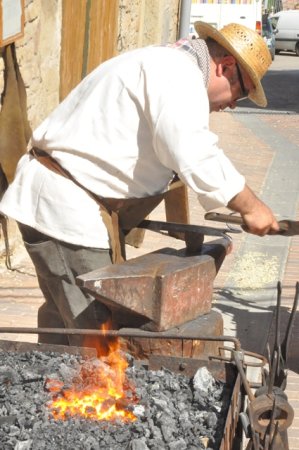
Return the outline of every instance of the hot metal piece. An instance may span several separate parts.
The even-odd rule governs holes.
[[[85,329],[57,328],[38,328],[16,327],[0,327],[0,333],[21,334],[52,334],[75,335],[81,335],[105,337],[134,337],[156,339],[181,339],[181,336],[172,332],[167,331],[163,332],[154,332],[137,329],[124,328],[119,330],[107,330]],[[239,340],[235,337],[223,335],[214,337],[192,333],[184,335],[184,338],[190,340],[217,341],[226,342],[231,342],[234,346],[233,350],[240,351],[241,349],[241,345]],[[49,345],[47,344],[38,344],[38,346],[43,345]],[[58,346],[63,348],[66,346]]]
[[[227,232],[239,233],[239,230],[220,229],[209,227],[196,225],[175,223],[176,222],[167,222],[148,220],[143,220],[138,226],[138,228],[143,228],[154,231],[160,231],[185,232],[189,232],[196,233],[200,235],[217,236],[224,237]]]

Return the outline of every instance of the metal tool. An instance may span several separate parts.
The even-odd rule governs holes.
[[[265,383],[268,387],[270,394],[272,391],[272,387],[278,387],[284,391],[286,387],[287,377],[287,366],[288,352],[290,341],[292,328],[294,323],[296,313],[299,299],[299,284],[297,281],[293,304],[283,341],[281,342],[280,318],[281,314],[281,294],[282,290],[280,281],[277,284],[277,299],[276,312],[275,331],[274,344],[272,352],[269,356],[269,374],[265,373]],[[269,348],[269,341],[266,346]]]
[[[242,218],[243,217],[213,212],[205,213],[205,219],[208,220],[220,222],[229,224],[234,224],[244,226],[245,224]],[[274,234],[285,236],[292,236],[299,235],[299,221],[287,220],[282,220],[278,222],[280,230]],[[230,230],[233,232],[234,230]]]
[[[184,224],[172,222],[168,222],[149,220],[143,220],[138,226],[138,228],[142,228],[158,232],[162,231],[179,232],[184,232],[182,233],[188,232],[195,233],[203,235],[215,236],[219,236],[223,237],[226,236],[226,233],[238,233],[241,231],[237,230],[223,229],[219,229],[211,227],[195,225],[188,224]]]
[[[246,376],[246,370],[247,366],[258,365],[247,362],[245,357],[248,352],[223,347],[223,350],[231,351],[231,358],[215,357],[211,357],[214,359],[221,359],[234,362],[238,370],[248,401],[247,410],[240,413],[240,421],[246,436],[249,440],[245,450],[289,450],[287,434],[287,430],[292,424],[294,417],[294,411],[288,400],[288,398],[284,391],[286,386],[287,370],[287,357],[292,327],[297,309],[299,294],[299,283],[296,284],[296,291],[292,310],[282,344],[280,344],[280,320],[281,298],[281,285],[279,281],[277,285],[276,323],[273,352],[268,351],[268,361],[269,371],[265,370],[266,359],[260,355],[249,352],[255,358],[259,357],[261,362],[262,374],[262,383],[254,393],[252,391],[252,385],[248,380]]]
[[[254,396],[252,392],[244,370],[242,358],[242,352],[238,351],[232,351],[232,355],[239,372],[246,393],[248,398],[248,404],[247,411],[241,413],[240,417],[246,436],[249,440],[246,450],[288,450],[287,436],[286,433],[292,422],[294,417],[294,413],[293,409],[289,403],[286,394],[279,388],[273,388],[269,394],[267,387],[262,387],[256,391]]]
[[[137,228],[147,229],[162,234],[167,233],[168,236],[185,241],[186,246],[186,250],[189,255],[197,254],[201,251],[205,236],[220,236],[232,242],[232,237],[227,233],[240,233],[242,230],[230,230],[229,228],[223,229],[189,224],[172,222],[168,222],[149,220],[143,220],[138,226]]]
[[[294,412],[288,401],[287,397],[283,391],[279,388],[273,388],[269,394],[267,386],[262,386],[253,394],[250,384],[246,376],[245,369],[247,365],[244,360],[245,352],[231,349],[231,355],[240,375],[242,383],[248,399],[248,409],[240,414],[240,419],[246,435],[249,440],[246,450],[288,450],[286,430],[293,422]],[[262,360],[261,355],[255,355],[258,357]]]
[[[294,412],[284,391],[286,386],[287,372],[287,357],[291,331],[297,309],[299,294],[299,282],[296,283],[296,291],[292,310],[287,327],[285,336],[281,345],[280,341],[281,287],[281,282],[277,283],[277,298],[274,343],[272,353],[270,351],[268,342],[268,358],[269,372],[263,366],[263,383],[261,387],[257,389],[254,396],[252,393],[239,357],[240,352],[234,351],[233,355],[246,391],[248,398],[248,407],[246,412],[242,413],[241,419],[246,435],[250,440],[246,450],[289,450],[287,435],[287,429],[291,426],[294,416]]]

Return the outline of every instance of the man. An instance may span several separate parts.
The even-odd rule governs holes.
[[[217,137],[209,131],[209,112],[235,107],[238,100],[248,97],[260,106],[266,106],[266,98],[260,81],[271,63],[271,58],[265,42],[257,33],[241,25],[231,24],[218,31],[206,23],[196,22],[196,30],[202,39],[184,40],[170,46],[153,46],[132,51],[107,61],[87,76],[33,133],[32,144],[34,151],[23,156],[19,163],[14,181],[2,200],[1,211],[18,222],[26,248],[35,266],[40,286],[46,301],[38,313],[38,327],[95,328],[108,319],[109,311],[78,288],[75,282],[76,276],[109,264],[119,251],[117,220],[125,228],[123,216],[114,213],[120,209],[114,204],[124,199],[143,199],[138,205],[145,205],[148,199],[160,199],[175,175],[198,194],[198,199],[207,211],[224,205],[240,213],[249,232],[260,236],[278,231],[278,225],[270,209],[254,195],[241,175],[217,146]],[[40,336],[41,342],[66,343],[65,338],[60,335]],[[67,342],[79,346],[82,338],[71,335]],[[155,202],[135,220],[135,226],[149,211]]]

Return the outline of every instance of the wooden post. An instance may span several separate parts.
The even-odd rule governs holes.
[[[101,63],[110,58],[116,55],[118,27],[118,0],[91,0],[90,13],[90,17],[89,21],[90,25],[89,30],[88,53],[87,66],[87,74],[95,68]]]
[[[82,72],[85,30],[86,14],[86,8],[87,0],[63,0],[62,7],[62,32],[60,74],[60,100],[63,100],[66,96],[82,79]]]
[[[60,76],[60,100],[63,100],[68,93],[91,71],[102,62],[116,55],[116,49],[118,29],[117,23],[118,15],[118,0],[63,0],[62,7],[62,34],[61,53]]]
[[[174,189],[170,189],[165,200],[165,208],[166,220],[169,222],[186,223],[184,224],[190,223],[189,205],[188,198],[188,193],[186,185],[180,182]],[[169,235],[177,238],[184,239],[184,234],[177,232],[172,232],[168,232]]]
[[[165,200],[165,207],[166,219],[168,222],[189,223],[189,215],[188,194],[186,185],[182,184],[177,187],[173,189],[170,189]]]

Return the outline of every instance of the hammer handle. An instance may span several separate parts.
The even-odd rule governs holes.
[[[244,225],[244,223],[242,217],[228,214],[224,214],[213,212],[209,212],[205,214],[205,219],[208,220],[216,221],[221,222],[235,224],[240,225]]]
[[[227,223],[236,224],[241,226],[245,224],[243,220],[242,217],[228,214],[223,214],[214,212],[210,212],[205,214],[205,219],[215,221]],[[299,235],[299,223],[294,221],[288,220],[282,220],[278,222],[279,224],[280,230],[275,234],[279,235],[290,236]]]

